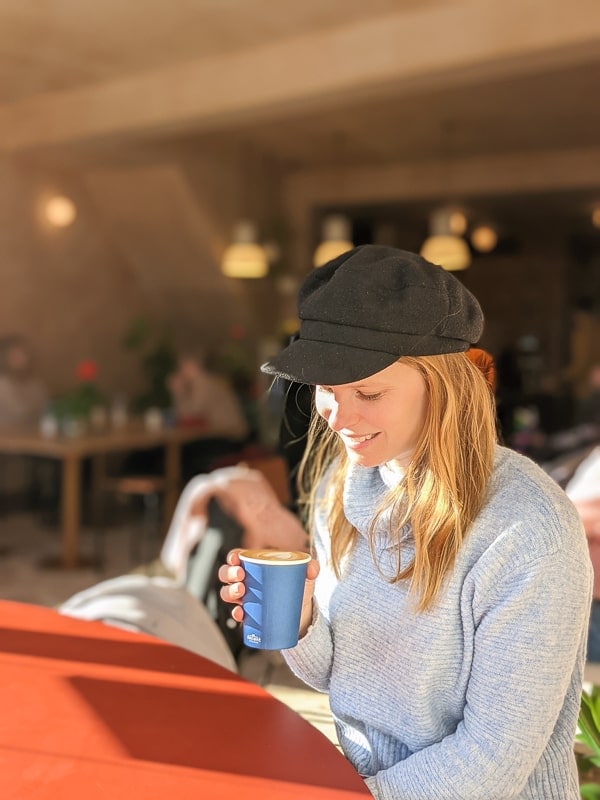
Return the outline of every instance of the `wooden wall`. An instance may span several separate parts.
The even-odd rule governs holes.
[[[277,311],[270,279],[243,282],[222,277],[218,262],[240,208],[231,164],[188,154],[143,162],[65,166],[20,157],[0,159],[0,267],[2,278],[0,297],[0,335],[18,331],[31,339],[40,372],[53,392],[61,391],[73,382],[73,370],[79,359],[93,358],[100,367],[100,382],[107,393],[135,393],[141,378],[138,356],[124,349],[121,339],[137,314],[170,327],[177,349],[201,352],[215,347],[228,338],[231,326],[241,326],[253,343],[272,332]],[[64,229],[51,228],[40,214],[40,203],[54,192],[71,196],[79,210],[74,224]],[[252,209],[258,213],[269,198],[256,198]]]

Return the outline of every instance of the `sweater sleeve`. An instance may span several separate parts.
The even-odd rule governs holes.
[[[315,600],[315,610],[312,623],[305,636],[301,639],[296,647],[282,652],[287,664],[296,675],[308,685],[321,692],[328,693],[333,659],[333,644],[330,626],[323,614],[319,612],[318,607]]]
[[[519,796],[535,768],[557,723],[566,695],[574,689],[570,684],[573,672],[583,668],[585,637],[591,594],[591,571],[578,554],[555,552],[546,554],[516,571],[504,571],[487,577],[485,592],[474,583],[472,599],[476,626],[472,664],[463,718],[452,734],[365,780],[376,800],[423,800],[508,800]],[[577,718],[571,718],[565,726],[565,747],[572,747]],[[548,793],[540,785],[532,796],[547,797]],[[563,785],[569,785],[569,778],[565,777]]]

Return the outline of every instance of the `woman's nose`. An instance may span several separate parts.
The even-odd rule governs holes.
[[[339,431],[345,428],[350,427],[352,422],[356,415],[352,410],[351,405],[346,402],[337,401],[332,398],[328,408],[328,412],[326,420],[330,428],[335,431]]]

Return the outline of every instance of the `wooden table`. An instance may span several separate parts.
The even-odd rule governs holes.
[[[62,565],[66,568],[77,567],[79,554],[79,534],[81,515],[81,468],[83,460],[89,457],[96,473],[101,469],[102,457],[110,453],[127,452],[163,447],[165,451],[164,474],[166,483],[165,498],[165,520],[169,521],[175,508],[181,489],[181,448],[183,444],[219,435],[203,426],[185,426],[167,427],[154,431],[147,430],[141,421],[135,421],[120,429],[108,429],[104,432],[79,436],[71,438],[60,436],[50,438],[42,436],[38,430],[19,431],[0,429],[0,454],[11,454],[39,456],[61,460],[61,517]]]
[[[4,800],[163,800],[353,800],[372,796],[352,766],[322,733],[263,689],[212,662],[152,637],[59,615],[55,610],[0,600],[0,797]]]

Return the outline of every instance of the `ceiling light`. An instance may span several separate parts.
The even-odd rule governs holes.
[[[76,216],[76,208],[74,202],[66,196],[56,195],[47,200],[44,207],[44,213],[48,222],[55,227],[66,227],[72,224]]]
[[[467,229],[467,216],[459,209],[450,209],[448,212],[448,225],[450,233],[459,236],[463,236]]]
[[[313,265],[318,268],[331,260],[346,252],[354,247],[351,237],[351,227],[349,219],[343,215],[332,215],[324,218],[322,229],[322,241],[316,249],[313,258]]]
[[[494,250],[498,242],[498,235],[494,228],[489,225],[484,224],[476,226],[471,233],[470,238],[471,243],[474,249],[482,253],[488,253]]]
[[[452,209],[442,208],[432,213],[430,219],[430,235],[422,245],[421,254],[424,258],[432,263],[437,264],[449,271],[457,271],[465,269],[470,265],[471,255],[467,243],[459,236],[452,232],[451,219],[453,213]]]
[[[465,241],[457,236],[447,235],[438,235],[430,237],[425,241],[421,250],[421,256],[432,263],[440,266],[449,271],[457,271],[466,269],[470,264],[470,254],[469,249]]]
[[[248,220],[241,220],[234,227],[232,243],[224,252],[221,264],[221,272],[228,277],[237,278],[261,278],[266,276],[268,272],[268,260],[266,250],[257,243],[256,225]]]

